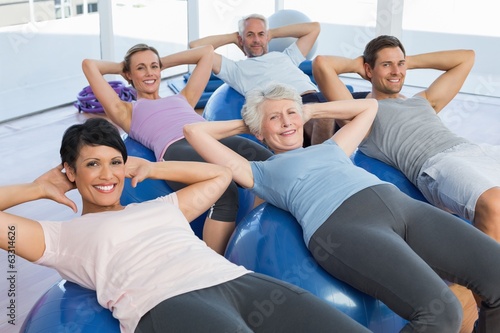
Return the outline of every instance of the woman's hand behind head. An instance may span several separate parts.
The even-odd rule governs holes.
[[[57,166],[37,178],[34,182],[36,184],[41,188],[45,198],[53,200],[57,202],[65,205],[71,208],[75,212],[77,212],[77,208],[76,204],[65,195],[70,190],[76,189],[76,183],[70,182],[64,171],[62,166]]]

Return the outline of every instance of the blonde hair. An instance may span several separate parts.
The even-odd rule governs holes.
[[[130,73],[131,71],[131,58],[135,53],[143,51],[151,51],[155,53],[158,58],[158,61],[161,69],[163,67],[162,65],[160,56],[156,48],[153,47],[143,43],[141,43],[133,46],[128,50],[124,58],[123,63],[123,72],[126,73]],[[134,87],[133,83],[131,80],[127,80],[129,84],[133,86]]]

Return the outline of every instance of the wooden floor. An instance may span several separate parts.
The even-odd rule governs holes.
[[[71,104],[57,109],[0,124],[0,156],[4,156],[0,178],[0,186],[15,183],[30,182],[45,171],[59,163],[59,148],[60,140],[65,129],[72,124],[82,122],[93,115],[78,113]],[[3,250],[0,254],[0,271],[4,273],[0,278],[0,332],[17,333],[28,312],[41,295],[61,278],[54,270],[32,264],[17,257],[15,265],[15,297],[7,297],[8,288],[7,281],[7,255]],[[476,142],[483,142],[500,145],[500,99],[464,95],[460,95],[441,114],[443,121],[454,131]],[[42,200],[12,208],[8,211],[32,218],[52,220],[67,220],[75,215],[70,209],[46,200]],[[8,324],[7,305],[10,300],[14,300],[16,305],[15,326]],[[357,91],[365,90],[366,86],[355,80],[351,82]],[[68,195],[81,207],[78,193],[74,191]],[[164,83],[162,96],[171,93]]]

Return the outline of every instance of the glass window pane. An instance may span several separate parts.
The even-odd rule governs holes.
[[[0,27],[0,77],[10,80],[0,80],[0,121],[17,117],[74,102],[80,90],[88,84],[81,69],[81,61],[86,58],[101,58],[100,25],[98,12],[91,13],[97,9],[97,0],[88,0],[86,9],[83,1],[59,1],[56,6],[55,1],[36,1],[19,4],[3,5],[0,14],[0,22],[6,26]],[[171,0],[121,0],[110,3],[113,9],[114,59],[105,59],[120,61],[128,49],[135,44],[141,42],[151,43],[162,54],[172,53],[187,48],[187,1]],[[187,71],[187,66],[180,66],[170,71],[164,71],[164,76]],[[65,18],[56,20],[57,15]],[[77,10],[78,5],[82,5],[81,9]]]
[[[498,63],[497,56],[500,52],[500,24],[498,24],[498,10],[499,6],[497,0],[477,0],[472,2],[465,0],[442,0],[438,1],[424,0],[405,0],[403,20],[403,34],[402,38],[408,54],[412,54],[447,49],[473,49],[476,53],[475,64],[461,91],[467,93],[500,97],[500,67],[492,65]],[[406,83],[418,86],[427,86],[441,72],[428,70],[423,70],[408,73]]]
[[[469,35],[492,36],[500,37],[500,24],[498,24],[498,10],[500,7],[497,0],[476,0],[472,2],[468,0],[442,0],[438,1],[428,0],[405,0],[404,7],[404,15],[403,28],[410,30]]]
[[[321,23],[321,32],[318,38],[316,54],[333,54],[348,57],[355,57],[361,54],[365,44],[375,36],[375,28],[377,16],[377,0],[354,0],[350,1],[340,0],[332,0],[327,3],[323,0],[311,0],[307,1],[299,0],[284,0],[284,9],[290,9],[297,10],[307,15],[313,21],[317,21]]]
[[[377,0],[352,0],[348,1],[342,0],[333,0],[327,2],[323,0],[311,0],[307,1],[299,0],[284,0],[284,8],[297,10],[305,14],[313,20],[323,23],[327,23],[343,25],[368,26],[374,27],[376,22],[376,16]]]
[[[161,56],[187,49],[188,38],[187,35],[187,2],[175,0],[150,0],[146,1],[126,0],[114,1],[113,14],[113,24],[115,48],[115,60],[121,60],[129,48],[138,43],[145,43],[156,48]],[[171,75],[187,72],[187,66],[177,66],[179,67],[169,69],[162,71],[162,77],[173,76]]]

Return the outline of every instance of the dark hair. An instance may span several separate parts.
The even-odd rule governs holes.
[[[368,44],[367,44],[363,53],[364,62],[369,64],[370,67],[373,68],[377,59],[378,52],[385,48],[389,48],[396,47],[400,48],[404,55],[406,56],[405,50],[402,44],[399,39],[393,36],[385,35],[381,35],[371,40]]]
[[[143,43],[140,43],[135,45],[128,50],[124,58],[123,63],[123,72],[126,73],[130,73],[131,69],[130,65],[131,61],[131,58],[135,53],[143,51],[148,51],[148,50],[153,52],[157,55],[160,67],[160,68],[163,67],[161,61],[161,59],[159,53],[156,48],[153,47]],[[128,79],[128,83],[134,86],[132,81]]]
[[[118,150],[122,156],[125,163],[127,159],[127,150],[117,128],[111,123],[105,119],[100,117],[98,118],[90,118],[83,123],[70,126],[64,133],[61,144],[60,153],[62,164],[67,163],[70,167],[75,168],[75,163],[80,153],[81,148],[86,145],[91,146],[107,146]]]

